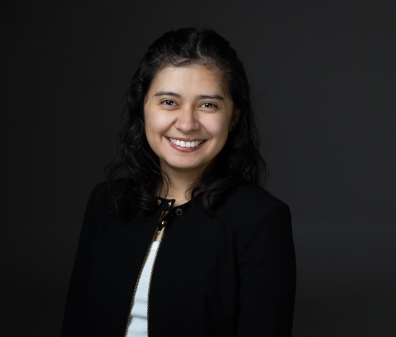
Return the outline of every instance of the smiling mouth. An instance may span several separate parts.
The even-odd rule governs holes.
[[[204,142],[204,140],[194,141],[183,141],[171,138],[168,138],[171,142],[177,146],[185,148],[194,148],[200,145],[200,144]]]

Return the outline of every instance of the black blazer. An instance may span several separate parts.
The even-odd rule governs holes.
[[[196,200],[173,208],[173,200],[160,199],[157,211],[150,219],[133,221],[123,220],[109,213],[104,206],[106,186],[102,183],[95,187],[90,196],[85,215],[69,288],[61,336],[123,337],[125,333],[135,287],[146,253],[157,227],[162,210],[169,210],[166,220],[167,224],[152,273],[149,298],[148,327],[150,337],[185,336],[267,336],[291,336],[295,291],[295,259],[291,225],[291,218],[288,206],[261,188],[247,183],[228,195],[217,216],[208,216]]]

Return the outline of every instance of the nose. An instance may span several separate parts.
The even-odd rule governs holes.
[[[185,108],[180,109],[175,123],[175,127],[182,132],[186,134],[190,133],[199,129],[199,123],[197,117],[197,113],[194,108],[195,107],[189,106],[183,107]]]

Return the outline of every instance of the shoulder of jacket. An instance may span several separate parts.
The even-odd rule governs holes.
[[[225,212],[230,226],[233,228],[238,228],[244,230],[248,228],[262,227],[262,226],[266,227],[283,222],[290,223],[291,219],[290,210],[287,204],[274,196],[266,190],[253,184],[248,183],[244,183],[230,194],[224,204],[223,212]]]
[[[107,191],[107,183],[105,182],[99,182],[93,189],[94,192],[95,190],[95,195],[101,197],[99,196],[104,196],[106,191]]]
[[[99,182],[93,189],[91,193],[91,201],[93,205],[94,211],[95,214],[106,213],[108,213],[109,207],[110,209],[112,204],[113,204],[111,196],[108,189],[107,184],[106,182]]]
[[[282,204],[286,205],[284,202],[274,196],[266,190],[258,186],[248,182],[244,182],[229,195],[225,203],[232,207],[240,207],[252,209],[259,208],[276,204]]]

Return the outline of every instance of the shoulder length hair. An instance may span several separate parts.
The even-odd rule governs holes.
[[[190,188],[191,198],[199,195],[200,202],[207,213],[214,214],[228,192],[234,189],[244,180],[263,187],[266,175],[266,165],[259,151],[259,135],[252,108],[249,85],[245,70],[235,51],[225,39],[215,32],[207,29],[200,31],[193,28],[187,28],[165,33],[149,47],[132,78],[128,92],[125,112],[126,121],[119,134],[119,146],[115,157],[106,167],[106,179],[113,205],[111,208],[117,215],[128,218],[146,218],[156,210],[156,192],[159,186],[168,188],[168,179],[161,170],[159,159],[148,144],[145,133],[144,110],[145,97],[156,74],[166,66],[183,66],[196,63],[217,67],[222,71],[229,95],[234,104],[234,108],[240,111],[240,117],[233,131],[229,135],[225,145],[218,155],[205,169],[203,173]]]

